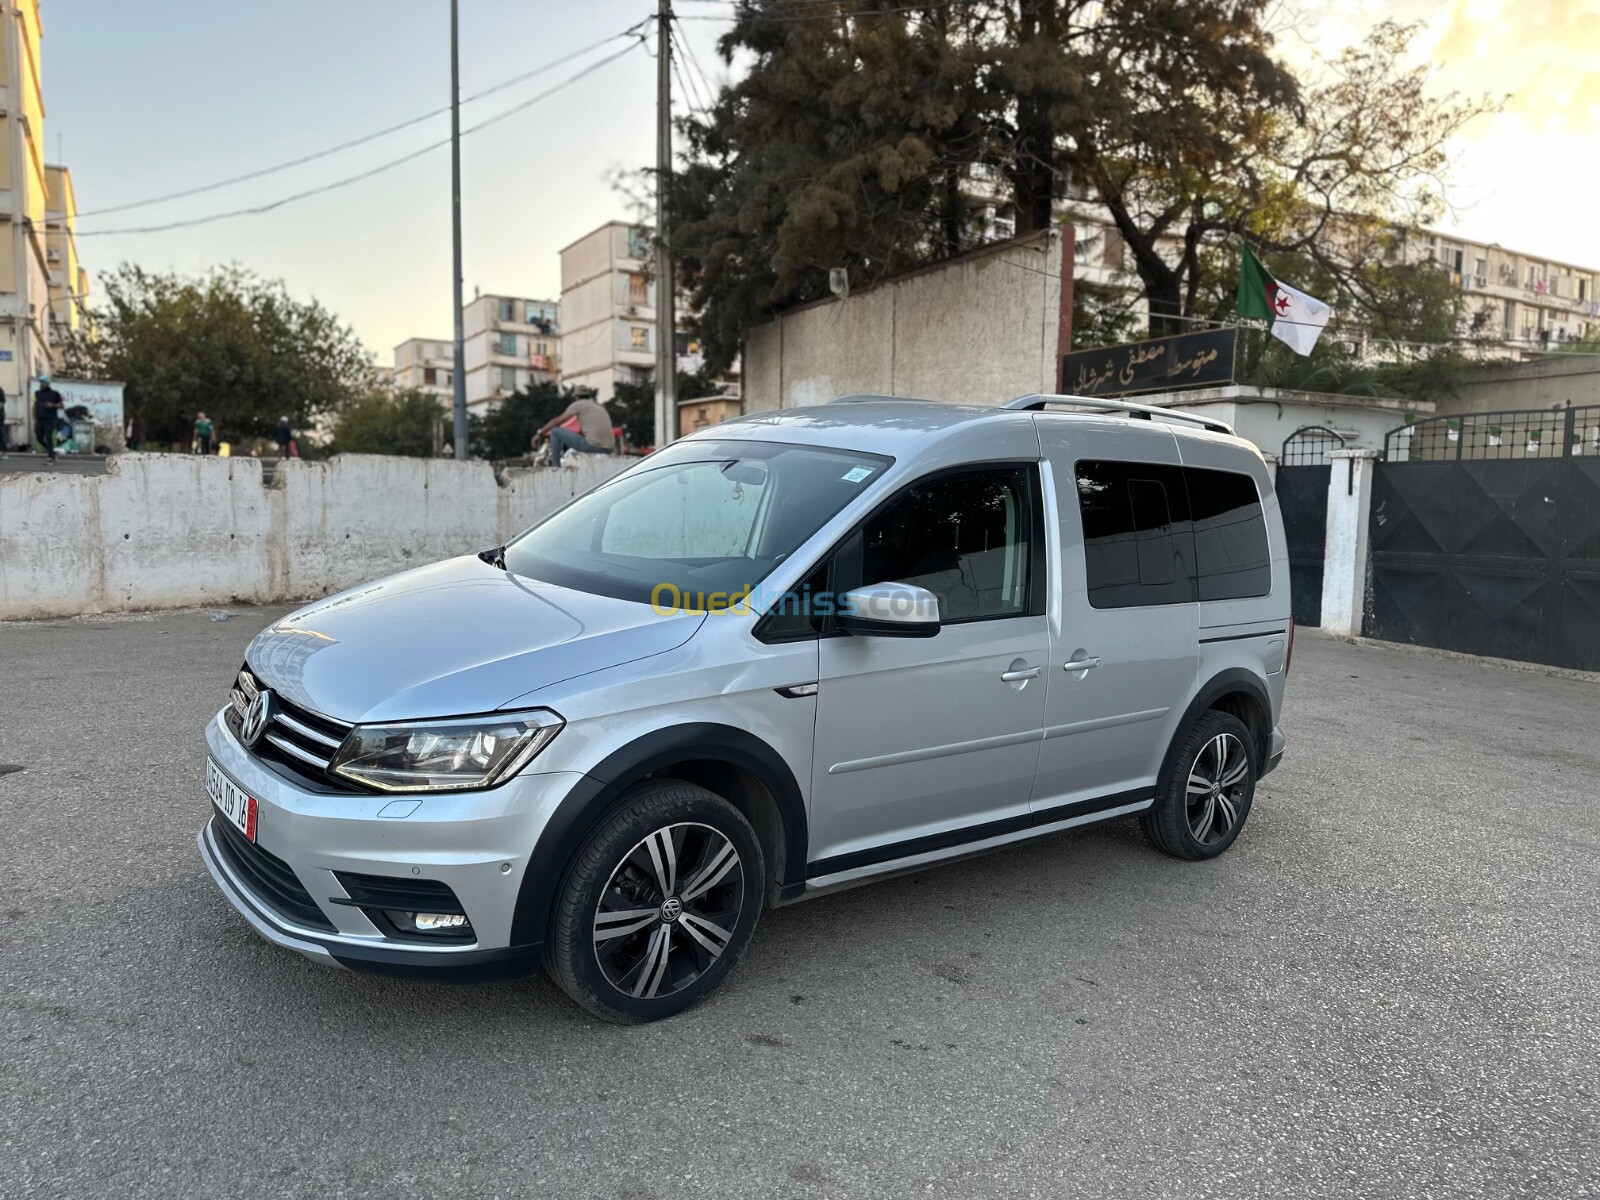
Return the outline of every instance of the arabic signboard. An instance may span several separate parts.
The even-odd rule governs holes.
[[[1237,330],[1229,329],[1179,335],[1063,355],[1060,386],[1065,394],[1107,397],[1223,385],[1232,381]]]
[[[64,401],[64,412],[80,406],[88,409],[90,418],[95,424],[121,430],[124,423],[123,383],[111,381],[82,381],[57,378],[51,382]]]

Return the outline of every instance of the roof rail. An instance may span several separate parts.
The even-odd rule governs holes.
[[[1234,428],[1226,422],[1173,409],[1104,398],[1038,393],[1032,393],[1015,398],[1004,405],[1003,409],[1040,411],[1051,405],[1072,406],[1100,412],[1126,414],[1148,420],[1155,417],[1192,423],[1213,431],[1236,437]]]

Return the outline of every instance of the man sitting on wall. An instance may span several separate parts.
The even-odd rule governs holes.
[[[616,444],[615,434],[609,412],[595,399],[596,393],[592,388],[575,389],[573,399],[566,409],[544,424],[533,437],[534,446],[546,435],[550,437],[553,465],[560,466],[563,452],[569,449],[580,453],[607,454],[614,452]],[[577,432],[565,427],[574,418],[579,426]]]

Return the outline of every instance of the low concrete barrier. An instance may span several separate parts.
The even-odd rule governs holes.
[[[272,602],[315,597],[416,565],[496,545],[637,460],[576,455],[578,470],[514,470],[498,479],[489,463],[342,454],[324,463],[293,460],[279,464],[275,483],[267,485],[259,459],[129,453],[113,457],[106,475],[0,474],[0,619],[46,617],[173,606]]]

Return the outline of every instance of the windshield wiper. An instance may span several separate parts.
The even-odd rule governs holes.
[[[478,553],[478,557],[484,562],[501,570],[507,570],[504,554],[505,546],[498,546]]]

